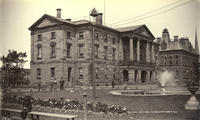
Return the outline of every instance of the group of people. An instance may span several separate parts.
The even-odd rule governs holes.
[[[51,77],[50,84],[50,90],[52,91],[56,91],[56,90],[57,86],[56,88],[57,84],[57,79],[53,77]],[[62,76],[59,82],[60,86],[60,91],[64,90],[64,84],[65,82]],[[41,91],[41,80],[38,80],[37,85],[38,83],[38,91]]]

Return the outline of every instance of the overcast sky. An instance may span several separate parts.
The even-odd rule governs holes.
[[[47,14],[51,15],[56,16],[56,8],[62,8],[62,13],[61,17],[65,19],[70,18],[73,20],[88,19],[89,13],[91,9],[95,7],[98,11],[103,13],[105,15],[106,25],[116,27],[116,25],[122,25],[117,27],[137,25],[145,23],[155,37],[160,37],[164,28],[168,28],[172,39],[174,35],[178,35],[180,37],[188,37],[194,46],[195,27],[197,27],[197,23],[200,19],[198,20],[200,12],[199,5],[200,7],[200,0],[105,0],[105,10],[104,7],[104,0],[0,0],[0,37],[0,56],[5,55],[9,49],[13,49],[18,51],[27,52],[29,62],[25,65],[26,69],[30,67],[29,63],[30,61],[30,32],[28,29],[31,25],[39,19],[42,15]],[[135,19],[137,15],[138,17],[145,14],[145,16]],[[200,30],[198,26],[198,36],[200,36]],[[200,46],[200,39],[199,44]]]

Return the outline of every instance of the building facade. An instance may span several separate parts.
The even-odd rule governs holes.
[[[191,43],[188,38],[178,38],[178,36],[174,36],[174,38],[175,39],[171,40],[170,35],[167,29],[165,28],[162,33],[162,37],[158,38],[157,37],[157,41],[160,45],[159,49],[160,51],[160,56],[159,66],[161,70],[167,70],[173,73],[173,81],[175,84],[176,85],[186,86],[188,84],[192,81],[199,81],[199,74],[198,69],[199,65],[198,59],[199,61],[199,54],[197,49],[198,49],[197,37],[195,38],[196,40],[195,44],[197,44],[195,48],[195,50],[193,47]]]
[[[31,35],[31,76],[30,78],[32,83],[36,82],[41,79],[43,84],[49,84],[51,76],[59,80],[62,78],[65,80],[65,84],[70,86],[77,85],[90,85],[93,77],[96,85],[110,85],[113,80],[117,85],[126,82],[130,84],[155,84],[155,66],[156,61],[155,57],[158,52],[158,44],[153,41],[155,38],[149,30],[146,25],[133,26],[115,29],[102,25],[102,13],[98,13],[94,8],[90,15],[93,17],[94,21],[83,20],[77,21],[71,21],[71,19],[61,19],[61,9],[57,9],[57,17],[45,14],[30,27]]]

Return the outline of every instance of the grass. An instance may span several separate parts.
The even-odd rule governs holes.
[[[77,99],[81,101],[83,100],[83,92],[87,93],[88,97],[87,96],[88,101],[95,102],[99,102],[120,106],[126,107],[128,110],[134,112],[130,115],[135,119],[139,119],[140,120],[144,119],[154,120],[158,119],[165,120],[182,120],[189,119],[194,120],[198,118],[199,117],[197,111],[186,111],[184,107],[185,104],[190,97],[189,95],[178,95],[158,96],[115,96],[108,93],[111,90],[96,90],[97,97],[94,101],[92,98],[92,90],[86,89],[88,90],[75,90],[72,94],[69,90],[63,91],[51,92],[47,91],[39,92],[33,92],[27,94],[30,94],[35,98],[47,99],[50,98],[59,98],[63,97],[67,99]],[[22,92],[18,93],[10,93],[8,94],[23,95],[28,93],[26,93]],[[200,102],[200,95],[196,95],[196,97]]]

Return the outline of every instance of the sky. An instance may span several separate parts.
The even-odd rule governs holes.
[[[0,52],[0,56],[6,55],[9,49],[16,50],[20,52],[27,52],[28,57],[27,58],[28,62],[25,64],[25,68],[30,68],[30,32],[28,28],[41,17],[45,14],[56,16],[56,9],[61,7],[61,18],[66,19],[71,17],[72,21],[83,19],[89,19],[89,13],[94,7],[105,16],[105,25],[115,27],[133,26],[134,25],[146,24],[149,29],[155,37],[160,37],[164,28],[168,29],[171,38],[176,35],[180,37],[188,37],[194,47],[195,28],[197,28],[198,35],[199,39],[198,42],[200,47],[200,0],[0,0]]]

